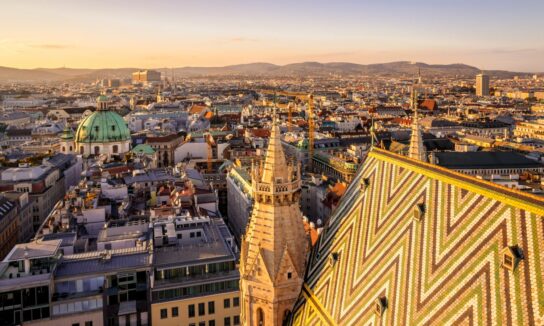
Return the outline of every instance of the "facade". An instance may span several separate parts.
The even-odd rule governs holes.
[[[0,192],[0,198],[5,198],[9,200],[15,204],[17,210],[16,214],[18,218],[18,228],[17,226],[18,236],[17,243],[25,242],[30,240],[34,234],[34,231],[32,218],[31,203],[29,200],[29,193],[25,192],[10,191]]]
[[[359,164],[358,159],[346,153],[332,151],[331,153],[324,151],[319,151],[314,153],[312,167],[313,172],[317,173],[321,173],[328,176],[331,176],[341,181],[350,182],[354,176],[358,168]]]
[[[372,324],[395,325],[440,325],[469,323],[486,324],[535,325],[543,322],[541,299],[544,295],[541,254],[544,241],[544,235],[541,222],[544,215],[544,201],[542,197],[522,193],[424,162],[375,148],[371,152],[324,229],[310,256],[302,292],[296,305],[291,323],[295,325],[363,325]]]
[[[150,136],[146,138],[146,142],[156,153],[158,159],[157,161],[158,167],[166,167],[174,165],[175,155],[175,151],[178,146],[182,143],[183,137],[180,135],[174,133],[169,135],[159,136]]]
[[[97,98],[97,109],[94,113],[82,120],[77,129],[75,137],[75,151],[84,156],[96,155],[119,156],[130,151],[131,137],[127,124],[120,115],[108,109],[109,99],[103,95]]]
[[[264,164],[257,168],[252,168],[252,187],[255,204],[246,232],[242,239],[240,261],[242,309],[241,320],[244,325],[281,325],[290,317],[293,306],[300,292],[304,276],[309,240],[304,228],[299,203],[301,180],[300,166],[288,165],[281,143],[279,126],[274,121]]]
[[[514,136],[522,138],[529,138],[544,141],[544,119],[540,119],[535,121],[529,121],[517,122],[514,131]]]
[[[154,223],[153,235],[154,239],[153,271],[151,277],[151,313],[153,325],[221,325],[240,325],[239,273],[236,264],[238,252],[235,242],[223,221],[218,218],[183,215],[172,218],[166,218],[158,220]]]
[[[28,193],[32,216],[32,225],[35,232],[38,229],[58,201],[64,196],[65,192],[64,178],[59,169],[49,166],[44,165],[40,166],[15,168],[10,168],[3,171],[0,178],[0,191],[12,191]]]
[[[35,242],[15,245],[6,257],[0,264],[0,295],[2,306],[0,313],[0,325],[27,325],[51,317],[51,290],[50,286],[59,256],[60,239],[55,241]]]
[[[490,83],[489,80],[489,76],[482,73],[476,76],[476,95],[479,96],[488,96],[490,95],[490,91],[489,87]]]
[[[18,241],[19,231],[19,221],[17,215],[18,211],[16,203],[11,201],[4,197],[0,199],[0,257],[4,258]]]
[[[233,166],[230,170],[226,178],[227,188],[227,222],[238,242],[239,242],[246,229],[248,220],[251,215],[253,207],[253,202],[251,182],[249,174],[241,167]]]

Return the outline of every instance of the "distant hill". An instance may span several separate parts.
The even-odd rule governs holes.
[[[355,75],[373,75],[397,77],[408,76],[414,76],[420,68],[423,76],[427,77],[442,76],[451,76],[470,77],[480,73],[479,68],[463,64],[432,65],[418,62],[399,61],[395,62],[365,65],[343,62],[322,63],[316,62],[306,62],[283,65],[276,65],[268,63],[256,63],[233,65],[221,67],[184,67],[168,69],[155,69],[169,75],[173,72],[177,76],[185,76],[189,77],[204,76],[252,75],[257,76],[298,76]],[[50,69],[45,68],[31,69],[20,69],[5,67],[0,67],[0,81],[30,82],[75,81],[91,81],[100,78],[129,78],[131,73],[138,70],[137,68],[87,69],[58,68]],[[507,78],[519,75],[527,75],[527,73],[495,70],[486,72],[487,74],[503,78]]]

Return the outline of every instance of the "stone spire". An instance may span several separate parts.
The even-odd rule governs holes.
[[[418,100],[417,91],[414,87],[412,93],[411,106],[414,113],[412,124],[412,129],[409,150],[408,157],[422,161],[427,161],[426,152],[423,143],[423,139],[419,124],[418,107],[417,98]]]
[[[279,127],[274,116],[268,147],[264,161],[259,165],[252,165],[251,173],[253,194],[255,201],[253,212],[242,240],[240,261],[242,308],[241,318],[243,325],[281,325],[290,312],[301,290],[306,263],[306,258],[309,247],[309,241],[304,229],[302,215],[299,206],[301,179],[300,165],[287,162],[281,143]]]

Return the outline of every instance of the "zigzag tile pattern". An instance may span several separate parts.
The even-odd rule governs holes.
[[[540,325],[544,320],[544,200],[512,191],[462,175],[437,169],[433,166],[376,149],[367,158],[323,232],[311,255],[302,295],[295,307],[292,323],[298,325]],[[501,267],[501,250],[509,245],[517,245],[523,252],[524,258],[513,272]],[[380,317],[374,312],[375,300],[380,297],[387,298],[387,307]],[[425,210],[420,220],[414,219],[414,210],[421,203]],[[369,185],[363,190],[360,185],[364,178]],[[334,263],[332,253],[338,254],[338,258]]]

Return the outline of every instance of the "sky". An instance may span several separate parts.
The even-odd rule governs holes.
[[[159,1],[121,0],[46,0],[0,0],[0,66],[21,68],[54,67],[87,68],[116,68],[120,67],[153,68],[195,66],[219,66],[257,62],[284,64],[307,61],[330,62],[379,63],[404,60],[435,64],[464,63],[484,69],[501,69],[515,71],[544,72],[544,0],[338,0],[334,1],[304,0],[243,1],[239,0],[166,0]]]

